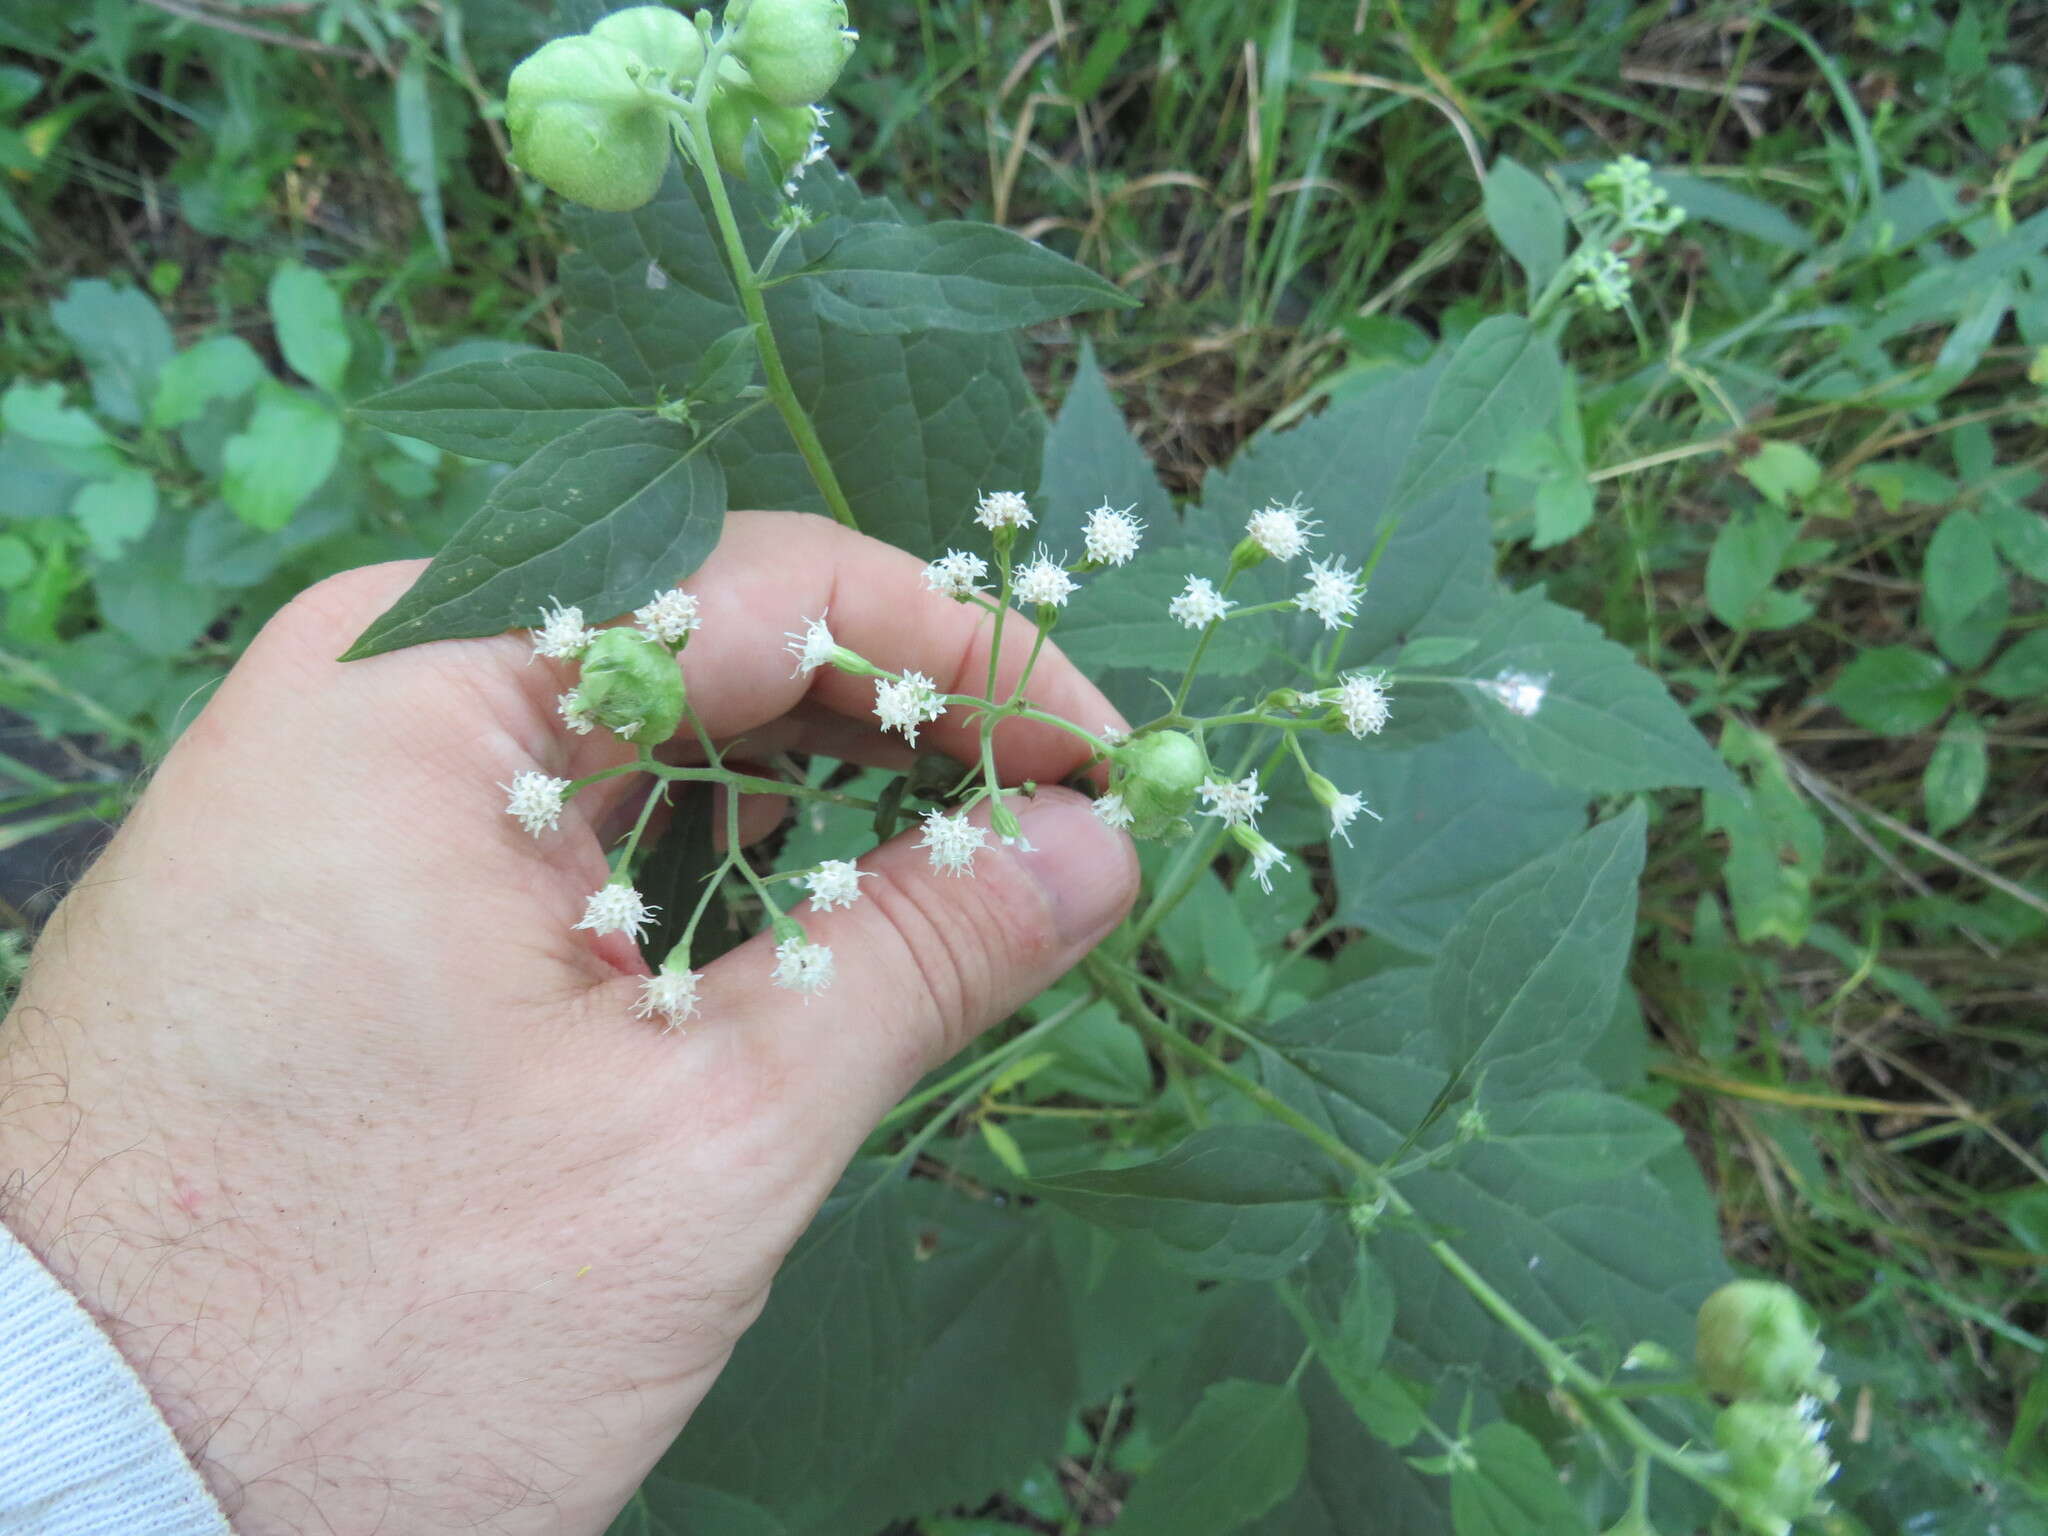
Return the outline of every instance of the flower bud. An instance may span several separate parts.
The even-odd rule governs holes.
[[[751,0],[738,23],[735,51],[762,96],[779,107],[804,107],[820,100],[835,82],[852,53],[858,35],[849,27],[845,0]]]
[[[1837,1384],[1820,1370],[1824,1350],[1801,1298],[1788,1287],[1773,1281],[1739,1280],[1720,1287],[1700,1308],[1697,1321],[1696,1359],[1701,1380],[1708,1388],[1724,1396],[1790,1402],[1808,1393],[1832,1400]]]
[[[1740,1495],[1730,1509],[1756,1536],[1785,1536],[1794,1522],[1825,1507],[1819,1495],[1838,1469],[1825,1444],[1818,1402],[1810,1397],[1799,1404],[1738,1401],[1722,1411],[1715,1422],[1714,1439],[1728,1461],[1727,1480]]]
[[[655,744],[670,739],[682,721],[685,692],[680,666],[667,646],[632,628],[613,628],[602,631],[584,654],[577,698],[581,710],[625,740],[638,744]]]
[[[658,102],[644,90],[638,77],[646,71],[641,59],[621,46],[596,37],[576,36],[550,42],[515,68],[508,83],[506,121],[518,165],[550,188],[571,200],[605,211],[628,211],[648,203],[657,192],[671,152],[670,129]]]
[[[1200,787],[1210,775],[1210,764],[1202,745],[1192,737],[1177,731],[1158,731],[1139,736],[1112,754],[1118,770],[1111,788],[1121,796],[1133,819],[1130,831],[1137,837],[1159,837],[1193,808]]]
[[[649,69],[652,83],[679,94],[694,83],[707,55],[701,34],[689,18],[665,5],[645,5],[609,14],[590,28],[588,35],[619,46],[639,59]]]
[[[744,147],[752,127],[758,123],[779,177],[788,178],[807,155],[818,124],[818,114],[808,105],[789,107],[775,105],[757,91],[723,78],[708,107],[708,123],[716,161],[727,175],[740,180],[746,175]]]

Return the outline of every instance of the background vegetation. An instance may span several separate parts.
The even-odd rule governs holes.
[[[1164,475],[1185,491],[1262,425],[1296,418],[1455,335],[1527,281],[1500,159],[1569,185],[1623,150],[1648,159],[1693,219],[1637,272],[1634,309],[1573,324],[1576,408],[1495,483],[1505,559],[1626,641],[1689,701],[1752,797],[1666,795],[1653,834],[1634,972],[1651,1066],[1717,1192],[1730,1259],[1794,1283],[1826,1312],[1852,1438],[1879,1417],[1910,1430],[1882,1485],[1858,1490],[1903,1530],[2048,1530],[2048,1374],[2040,1370],[2048,1283],[2048,880],[2048,520],[2039,509],[2048,435],[2048,139],[2041,134],[2048,6],[1988,0],[1687,4],[1199,0],[855,1],[864,41],[830,130],[843,165],[909,207],[1004,222],[1080,258],[1144,298],[1144,309],[1036,338],[1034,378],[1056,400],[1087,333]],[[553,282],[562,229],[549,204],[507,168],[491,103],[512,60],[546,34],[544,11],[505,0],[409,5],[368,0],[28,0],[0,19],[0,663],[6,922],[31,931],[99,827],[263,618],[314,578],[364,561],[430,552],[480,499],[494,471],[352,423],[343,403],[444,359],[557,337]],[[1075,1423],[1064,1458],[931,1534],[1107,1525],[1148,1441],[1117,1402]]]

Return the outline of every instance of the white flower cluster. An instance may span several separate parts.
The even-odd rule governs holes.
[[[798,662],[797,671],[791,676],[806,676],[832,661],[837,645],[826,621],[827,615],[821,615],[818,619],[805,619],[806,628],[801,632],[786,632],[787,649]]]
[[[642,982],[642,995],[634,1009],[635,1017],[648,1018],[659,1012],[666,1020],[665,1030],[674,1030],[683,1022],[697,1017],[699,1010],[699,990],[702,974],[691,970],[672,971],[665,967]]]
[[[928,849],[929,862],[936,872],[956,876],[971,875],[974,858],[986,843],[986,830],[970,822],[964,813],[948,813],[934,809],[925,813],[923,833],[919,846]]]
[[[998,491],[982,495],[977,503],[976,519],[983,528],[992,532],[1005,528],[1021,529],[1031,527],[1035,520],[1022,493],[1014,491]]]
[[[1136,556],[1145,525],[1131,515],[1132,508],[1115,509],[1105,503],[1090,514],[1083,533],[1084,555],[1087,561],[1099,565],[1122,566]]]
[[[1390,719],[1390,698],[1385,685],[1385,674],[1360,671],[1345,676],[1335,688],[1317,696],[1321,701],[1339,707],[1350,734],[1361,739],[1382,731]]]
[[[532,632],[533,656],[554,659],[574,659],[596,638],[596,630],[586,625],[580,607],[557,604],[544,612],[542,625]]]
[[[978,596],[982,590],[980,584],[988,574],[988,563],[979,556],[965,551],[949,550],[945,555],[927,564],[922,575],[929,589],[939,594],[963,600]]]
[[[1247,538],[1268,557],[1284,561],[1292,560],[1306,551],[1312,531],[1319,525],[1305,515],[1308,509],[1291,504],[1271,504],[1251,515],[1246,528]]]
[[[698,598],[678,589],[670,589],[635,611],[633,617],[641,629],[653,638],[671,646],[680,646],[701,624]]]
[[[874,709],[884,731],[895,729],[902,731],[908,743],[915,747],[919,725],[939,719],[948,708],[931,678],[919,672],[910,671],[897,678],[877,679]]]
[[[772,976],[774,984],[808,997],[823,992],[832,984],[836,974],[834,954],[829,947],[812,943],[799,933],[778,942],[775,953],[776,962]]]
[[[864,878],[874,878],[872,872],[861,871],[849,860],[826,860],[798,879],[808,892],[812,909],[821,912],[852,905],[860,895],[858,881]]]
[[[1222,597],[1210,580],[1189,574],[1184,591],[1169,602],[1169,615],[1189,629],[1202,629],[1221,620],[1235,603]]]
[[[1099,796],[1092,801],[1092,808],[1095,815],[1106,825],[1114,829],[1126,829],[1133,825],[1135,818],[1121,793],[1110,792]]]
[[[1013,593],[1018,605],[1063,607],[1068,599],[1078,588],[1078,584],[1067,574],[1062,561],[1041,553],[1017,571],[1013,579]]]
[[[574,929],[591,931],[599,936],[615,933],[628,933],[637,943],[644,935],[644,931],[660,908],[646,904],[639,892],[627,882],[615,880],[602,887],[588,899],[583,918],[574,925]]]
[[[500,785],[508,794],[507,812],[520,822],[524,829],[537,838],[542,831],[557,829],[571,781],[553,777],[538,771],[529,770],[516,774],[511,785]]]

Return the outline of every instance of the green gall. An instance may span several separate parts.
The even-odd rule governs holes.
[[[681,94],[695,82],[706,57],[704,41],[696,26],[681,13],[662,5],[647,5],[611,13],[590,28],[588,35],[622,47],[642,62],[651,73],[650,83]]]
[[[778,177],[788,178],[804,160],[819,122],[817,112],[808,105],[789,107],[775,105],[755,90],[722,80],[708,107],[708,124],[716,162],[729,177],[744,179],[746,172],[744,148],[751,129],[758,123]]]
[[[650,202],[658,189],[671,153],[670,128],[658,102],[639,82],[645,67],[633,53],[604,39],[581,36],[552,41],[516,67],[508,83],[506,123],[519,166],[565,198],[604,211],[629,211]]]
[[[1165,834],[1193,809],[1200,785],[1210,777],[1211,766],[1202,745],[1192,737],[1174,730],[1143,734],[1115,751],[1113,759],[1118,769],[1111,785],[1132,816],[1131,833],[1138,837],[1157,837]]]
[[[1740,1279],[1720,1287],[1700,1308],[1697,1320],[1696,1361],[1702,1382],[1712,1391],[1728,1397],[1790,1402],[1809,1394],[1832,1400],[1837,1384],[1822,1372],[1823,1347],[1806,1308],[1796,1292],[1778,1282]]]
[[[630,627],[602,630],[585,652],[575,698],[580,711],[631,743],[653,745],[670,739],[681,724],[686,693],[680,668],[669,647]]]
[[[819,101],[838,78],[852,54],[858,36],[849,27],[845,0],[751,0],[738,24],[734,50],[752,78],[755,89],[776,106],[802,107]]]
[[[1713,1438],[1728,1462],[1727,1479],[1739,1496],[1729,1507],[1747,1529],[1759,1536],[1786,1536],[1795,1521],[1826,1509],[1820,1493],[1838,1469],[1825,1444],[1825,1425],[1816,1399],[1808,1398],[1797,1404],[1738,1401],[1717,1416]]]

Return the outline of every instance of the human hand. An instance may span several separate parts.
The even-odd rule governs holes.
[[[111,846],[52,917],[0,1046],[0,1216],[93,1311],[140,1373],[243,1536],[305,1531],[600,1532],[678,1431],[761,1306],[777,1265],[878,1118],[922,1073],[1055,980],[1121,918],[1137,887],[1134,852],[1069,791],[1016,800],[1033,853],[990,844],[968,881],[938,877],[906,835],[868,857],[860,902],[804,921],[839,956],[837,984],[811,1001],[767,985],[773,937],[762,935],[705,969],[702,1020],[678,1037],[631,1015],[646,969],[621,935],[594,942],[570,928],[606,874],[602,836],[631,787],[626,777],[586,789],[538,844],[504,814],[501,784],[527,768],[576,777],[631,757],[614,738],[567,736],[554,710],[565,677],[515,636],[434,644],[342,666],[332,658],[417,575],[416,565],[381,565],[325,581],[272,621],[171,753]],[[829,608],[834,633],[880,665],[979,682],[986,668],[987,616],[923,592],[916,559],[814,517],[739,513],[695,579],[705,623],[682,658],[693,705],[714,735],[851,755],[885,750],[870,726],[871,685],[828,669],[792,680],[782,635]],[[1014,720],[997,737],[1005,777],[1055,782],[1083,760],[1074,737]],[[1050,647],[1032,676],[1036,703],[1090,724],[1114,718],[1100,694]],[[927,729],[939,748],[972,755],[973,731],[951,718]]]

